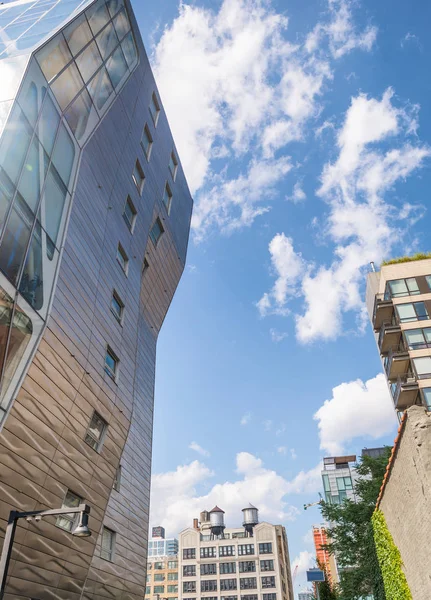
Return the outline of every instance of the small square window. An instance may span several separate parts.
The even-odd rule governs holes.
[[[61,528],[67,531],[71,532],[75,525],[79,519],[79,514],[65,514],[58,516],[56,522],[56,526]],[[82,498],[80,497],[70,490],[68,490],[62,505],[62,508],[77,508],[82,502]]]
[[[160,112],[160,106],[156,95],[153,91],[149,108],[154,124],[156,128],[157,124]]]
[[[164,231],[163,227],[159,218],[157,218],[153,225],[151,230],[150,233],[150,237],[153,242],[156,247],[157,245],[159,240]]]
[[[101,448],[103,441],[107,428],[107,424],[105,420],[95,411],[94,413],[86,433],[85,442],[91,446],[94,450],[99,451]]]
[[[173,179],[173,181],[175,181],[178,167],[178,162],[176,157],[174,151],[172,151],[170,156],[169,167],[170,172]]]
[[[101,551],[100,556],[104,559],[112,562],[113,560],[115,541],[115,536],[116,536],[115,532],[105,527],[104,527],[102,532]]]
[[[110,347],[108,345],[105,358],[105,372],[111,377],[114,381],[117,373],[119,361],[117,357]]]
[[[143,190],[145,181],[145,176],[144,174],[141,166],[139,160],[137,160],[135,164],[134,170],[132,174],[132,178],[135,184],[140,195],[142,195]]]
[[[141,144],[142,148],[148,161],[150,160],[151,152],[153,143],[153,139],[147,124],[146,124],[144,128],[143,137],[142,135]]]
[[[128,268],[128,263],[129,261],[126,253],[123,248],[121,244],[119,242],[117,250],[117,260],[121,266],[124,272],[127,274]]]
[[[121,324],[122,321],[123,314],[124,308],[124,304],[115,290],[114,290],[111,301],[111,310],[116,318]]]
[[[173,197],[171,190],[168,184],[167,182],[164,190],[163,201],[165,205],[169,216],[170,213],[172,201],[172,197]]]
[[[122,468],[120,464],[117,468],[113,484],[113,489],[119,492],[120,491],[121,483]]]
[[[136,219],[137,212],[129,195],[126,200],[125,206],[124,208],[123,217],[130,231],[133,232],[134,227]]]

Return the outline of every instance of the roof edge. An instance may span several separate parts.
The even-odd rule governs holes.
[[[384,494],[385,489],[390,476],[392,469],[399,447],[402,435],[405,428],[405,423],[407,422],[408,414],[406,410],[403,414],[394,443],[383,480],[377,500],[375,510],[378,510],[382,499]]]

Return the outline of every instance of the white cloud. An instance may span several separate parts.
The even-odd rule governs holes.
[[[422,46],[419,39],[416,35],[409,32],[407,32],[405,36],[401,39],[400,44],[403,49],[408,43],[412,43],[416,44],[422,51]]]
[[[334,339],[343,333],[343,314],[353,310],[358,317],[358,331],[363,330],[365,323],[361,290],[370,260],[379,264],[399,239],[394,223],[399,219],[420,217],[422,211],[404,206],[402,210],[385,203],[385,195],[398,182],[405,179],[424,164],[431,153],[428,146],[404,140],[416,131],[418,107],[398,108],[393,104],[394,92],[388,88],[380,100],[361,94],[352,100],[337,138],[338,159],[324,166],[318,193],[329,207],[326,224],[321,230],[335,244],[332,263],[328,266],[322,265],[318,268],[304,260],[303,256],[294,249],[292,240],[278,233],[270,243],[270,252],[277,280],[271,291],[264,294],[258,304],[259,314],[289,314],[288,299],[302,294],[305,312],[295,316],[297,340],[305,343],[321,339]],[[288,264],[293,265],[293,276],[286,280],[281,267]],[[280,237],[288,239],[289,243],[280,244]],[[278,251],[274,261],[274,242]]]
[[[250,422],[251,418],[251,413],[249,412],[245,414],[241,417],[240,423],[243,426],[247,425]]]
[[[299,513],[298,509],[286,502],[286,493],[302,493],[301,482],[292,484],[274,471],[266,468],[260,458],[246,452],[241,452],[236,455],[236,471],[238,475],[237,480],[214,484],[206,493],[198,494],[197,485],[205,486],[213,473],[204,465],[196,461],[187,465],[180,466],[174,471],[154,475],[152,479],[151,506],[151,522],[160,524],[165,527],[169,535],[177,535],[179,531],[192,524],[192,519],[205,509],[209,510],[216,504],[225,510],[227,524],[237,525],[241,520],[241,509],[250,502],[259,508],[260,519],[278,523],[294,520]],[[304,491],[308,490],[307,483]]]
[[[314,419],[318,421],[320,444],[321,449],[331,455],[342,454],[350,442],[356,437],[368,437],[372,439],[377,439],[392,432],[397,422],[393,405],[384,374],[378,374],[375,378],[365,381],[358,380],[340,384],[332,389],[332,398],[324,403],[314,415]]]
[[[268,420],[270,419],[263,421],[264,430],[266,431],[270,431],[272,427],[273,423],[272,420]]]
[[[281,423],[279,427],[276,430],[276,436],[280,436],[282,434],[286,431],[286,425],[283,423]]]
[[[273,328],[270,329],[270,334],[272,342],[277,343],[281,342],[283,340],[287,337],[288,337],[288,333],[286,332],[281,332]]]
[[[285,455],[287,454],[287,447],[283,446],[281,446],[277,448],[277,452],[280,454]]]
[[[315,555],[308,551],[302,551],[292,560],[291,564],[292,576],[295,571],[296,567],[298,567],[296,573],[296,577],[304,576],[307,570],[314,566],[315,566],[316,560]]]
[[[210,456],[210,452],[205,449],[199,445],[199,444],[194,441],[190,443],[189,448],[193,450],[203,456],[208,457]]]
[[[295,460],[297,459],[297,455],[295,449],[293,448],[290,449],[291,457],[294,461]]]
[[[288,156],[273,156],[291,142],[305,140],[308,122],[319,114],[319,99],[326,85],[333,77],[332,60],[355,48],[369,50],[375,30],[370,28],[361,33],[355,31],[349,2],[345,0],[329,0],[329,11],[325,21],[316,26],[314,43],[292,44],[286,40],[288,20],[285,14],[277,13],[269,2],[258,0],[222,0],[218,11],[180,3],[178,16],[164,31],[154,50],[152,60],[156,78],[191,191],[196,198],[192,226],[196,241],[202,241],[213,228],[229,233],[241,227],[249,226],[257,216],[264,214],[277,196],[277,187],[291,167]]]
[[[301,494],[305,493],[310,494],[317,493],[321,490],[322,484],[321,474],[322,464],[319,462],[316,466],[308,471],[303,470],[298,473],[293,480],[288,483],[288,493],[295,494]]]
[[[298,204],[305,201],[306,199],[306,195],[302,188],[301,184],[300,182],[296,182],[294,186],[292,195],[287,197],[286,199],[294,203],[294,204]]]

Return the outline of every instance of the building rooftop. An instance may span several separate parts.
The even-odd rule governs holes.
[[[417,253],[411,256],[405,256],[392,259],[382,262],[381,266],[384,266],[396,264],[423,260],[431,258],[431,252],[426,253]]]

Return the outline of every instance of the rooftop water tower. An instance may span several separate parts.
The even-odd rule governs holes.
[[[243,525],[249,537],[253,537],[253,528],[259,523],[258,516],[258,509],[249,503],[248,507],[242,509],[243,515]]]
[[[216,537],[221,536],[223,533],[225,528],[224,519],[224,511],[217,506],[215,506],[209,513],[210,516],[211,530],[212,535]]]

